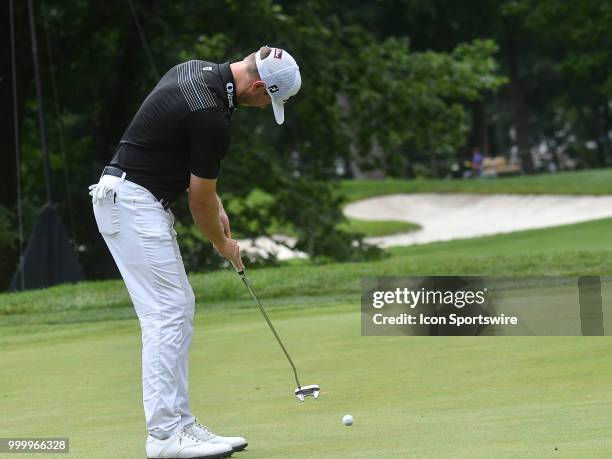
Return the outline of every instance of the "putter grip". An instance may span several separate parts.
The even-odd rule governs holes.
[[[245,269],[244,268],[241,270],[238,269],[233,262],[231,262],[232,266],[240,277],[244,277],[245,273]]]

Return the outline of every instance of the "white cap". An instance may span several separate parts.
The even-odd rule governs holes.
[[[299,91],[301,84],[301,78],[299,68],[293,57],[286,50],[271,47],[271,52],[266,58],[262,59],[259,50],[256,54],[256,63],[259,74],[261,78],[266,84],[266,90],[270,96],[273,109],[276,121],[280,126],[284,121],[284,104]]]

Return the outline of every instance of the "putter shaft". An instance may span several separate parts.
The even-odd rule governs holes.
[[[246,275],[244,270],[238,271],[238,272],[238,273],[246,287],[257,304],[269,327],[273,333],[276,339],[284,353],[292,368],[294,374],[295,380],[299,389],[301,389],[301,385],[299,381],[297,371],[295,366],[291,358],[270,320],[266,312],[261,303],[258,299],[254,290],[251,284]]]

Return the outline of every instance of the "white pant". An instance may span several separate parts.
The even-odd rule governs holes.
[[[116,177],[106,175],[101,178],[98,186],[106,186],[107,190],[103,199],[94,203],[93,208],[98,227],[118,267],[128,290],[140,322],[142,337],[142,373],[144,409],[148,433],[162,439],[170,436],[194,421],[188,398],[188,354],[192,336],[195,299],[185,271],[176,238],[173,215],[160,204],[150,192],[143,187]]]

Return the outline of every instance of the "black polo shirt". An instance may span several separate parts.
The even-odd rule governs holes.
[[[193,60],[178,65],[170,69],[144,101],[124,133],[110,164],[126,172],[128,179],[146,188],[158,198],[172,203],[189,187],[190,174],[207,179],[218,178],[221,161],[229,149],[231,137],[231,115],[237,104],[235,83],[228,63],[219,64],[198,60]]]

